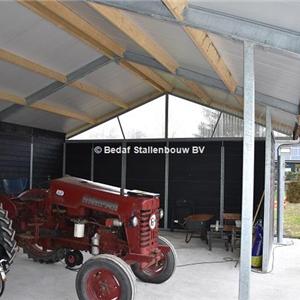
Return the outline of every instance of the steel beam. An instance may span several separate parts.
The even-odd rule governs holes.
[[[272,180],[271,174],[272,166],[272,155],[275,155],[272,152],[272,125],[271,112],[269,107],[266,108],[266,130],[265,153],[265,167],[264,200],[263,235],[264,239],[263,240],[263,248],[262,271],[265,272],[270,272],[270,261],[271,257],[270,255],[272,250],[273,240],[273,214],[271,211],[274,207],[274,199],[271,198],[272,192],[271,190],[272,186],[271,180]]]
[[[220,225],[223,226],[224,220],[224,196],[225,178],[225,148],[223,144],[222,143],[221,150],[221,157],[220,176]]]
[[[67,81],[64,83],[57,81],[55,81],[43,88],[33,93],[25,98],[28,105],[32,104],[45,98],[61,89],[93,72],[112,61],[108,58],[104,56],[96,59],[89,63],[70,73],[66,75]],[[24,109],[24,107],[17,104],[14,104],[0,112],[0,120],[3,120],[8,117],[20,110]]]
[[[121,195],[124,195],[125,193],[126,186],[127,180],[127,156],[126,151],[122,151],[121,166]],[[128,142],[124,141],[122,143],[122,147],[124,150],[127,146],[127,143]]]
[[[243,147],[243,167],[242,190],[242,214],[241,237],[240,264],[239,291],[239,300],[250,300],[250,283],[251,263],[252,241],[253,204],[254,176],[254,150],[255,128],[255,89],[254,66],[254,44],[248,42],[244,42],[244,124]]]
[[[169,153],[165,153],[165,180],[164,199],[164,229],[168,229],[168,221],[169,193]],[[166,94],[165,103],[165,136],[166,146],[168,149],[169,145],[168,133],[169,117],[169,96],[170,95]]]
[[[92,143],[91,146],[91,160],[90,175],[90,180],[93,181],[94,181],[94,152],[95,154],[94,147],[94,143]]]
[[[32,132],[31,138],[30,151],[30,166],[29,183],[29,188],[32,189],[33,187],[33,167],[34,151],[34,141],[33,130]]]
[[[62,176],[65,176],[66,174],[66,149],[67,145],[66,142],[64,142],[63,147],[63,165],[62,172]]]
[[[190,80],[194,81],[198,83],[209,87],[216,88],[228,93],[228,89],[220,79],[198,72],[190,70],[185,68],[179,67],[176,71],[176,75],[184,78]],[[270,96],[257,92],[255,94],[255,99],[256,103],[261,105],[275,108],[297,116],[299,113],[299,109],[298,105],[285,101],[275,97]],[[126,51],[125,56],[127,60],[148,66],[157,70],[165,72],[171,74],[171,73],[155,60],[145,55],[138,54],[131,51]],[[244,92],[243,87],[238,86],[236,90],[235,94],[239,96],[243,96]]]
[[[284,204],[285,184],[285,156],[279,149],[278,162],[277,160],[278,166],[278,181],[277,183],[278,187],[277,208],[277,243],[282,245],[283,241],[284,227],[283,228],[284,214]]]
[[[89,2],[101,3],[110,6],[130,11],[160,19],[165,18],[166,20],[173,19],[175,22],[176,20],[170,12],[166,7],[166,6],[161,3],[161,0],[142,1],[122,0],[86,0]]]
[[[99,0],[95,0],[91,2],[97,2],[151,17],[156,19],[185,25],[203,30],[223,36],[227,38],[243,41],[251,41],[254,43],[266,48],[272,48],[284,53],[286,56],[299,57],[300,51],[300,32],[291,30],[277,26],[267,24],[254,20],[248,19],[218,11],[201,7],[201,4],[189,4],[183,12],[183,21],[179,21],[165,11],[166,9],[162,3],[159,5],[158,1],[135,1],[121,1]]]

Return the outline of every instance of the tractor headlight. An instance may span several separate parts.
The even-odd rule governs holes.
[[[131,218],[131,225],[134,227],[138,226],[138,224],[139,222],[137,217],[135,216]]]
[[[162,219],[164,215],[164,213],[163,209],[159,209],[159,218]]]

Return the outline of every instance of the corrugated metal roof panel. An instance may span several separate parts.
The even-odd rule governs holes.
[[[103,114],[118,108],[117,106],[101,100],[97,98],[81,92],[73,88],[67,87],[60,90],[48,97],[39,102],[57,105],[61,105],[65,107],[69,107],[71,111],[72,110],[80,112],[87,114],[92,117],[96,118]]]
[[[121,32],[116,28],[108,21],[98,13],[87,5],[87,4],[81,1],[68,1],[64,4],[75,12],[79,14],[97,29],[105,33],[109,36],[114,40],[127,49],[141,54],[145,54],[144,50],[139,47],[136,43],[127,38],[127,36]]]
[[[300,86],[300,60],[295,58],[287,57],[270,51],[266,51],[261,48],[257,47],[255,51],[255,70],[256,90],[264,94],[297,104],[299,104]],[[237,81],[239,86],[243,86],[243,48],[242,43],[226,39],[216,35],[211,35],[211,37],[219,50],[219,51],[226,62],[234,77]]]
[[[68,73],[88,63],[101,55],[76,38],[41,18],[18,3],[1,1],[0,18],[0,39],[1,47],[44,65],[64,73]],[[275,97],[294,104],[299,105],[300,86],[300,60],[295,58],[288,58],[280,54],[258,48],[255,53],[256,88],[258,92]],[[217,76],[184,31],[179,25],[128,12],[124,12],[137,23],[183,67],[216,78]],[[189,4],[196,4],[211,8],[241,17],[300,31],[300,22],[298,16],[299,4],[293,3],[262,3],[258,6],[248,1],[243,1],[243,5],[235,3],[210,2],[205,3],[193,0]],[[127,70],[114,63],[110,63],[85,77],[84,81],[106,90],[121,98],[126,102],[135,100],[154,91],[153,87]],[[25,97],[49,84],[50,80],[16,66],[0,61],[0,89]],[[106,103],[72,88],[65,88],[43,100],[43,102],[60,104],[85,113],[97,117],[115,109],[114,105]],[[66,132],[78,127],[82,122],[65,118],[49,113],[27,108],[23,108],[5,121],[48,129]],[[111,37],[131,51],[142,54],[146,54],[143,50],[83,2],[72,1],[65,4],[81,15],[97,28],[107,32]],[[237,82],[239,86],[243,86],[243,54],[242,43],[232,41],[215,35],[211,35],[218,49]],[[224,107],[228,105],[237,110],[239,106],[233,96],[226,92],[210,88],[204,87],[207,93]],[[293,127],[296,117],[274,109],[273,114],[274,121]],[[191,92],[175,77],[162,73],[160,74],[177,88]],[[257,113],[264,116],[264,108],[257,105]],[[0,102],[0,111],[11,104],[4,102]],[[289,16],[289,18],[278,18],[279,15]]]
[[[139,77],[138,77],[133,73],[113,62],[104,66],[100,69],[90,74],[83,79],[83,81],[103,89],[110,92],[119,97],[126,102],[132,101],[144,95],[146,95],[152,91],[154,91],[154,88]]]
[[[30,108],[24,107],[16,113],[12,115],[4,120],[5,122],[17,124],[22,125],[49,130],[66,133],[84,124],[85,123],[75,120],[66,118],[50,113]]]
[[[178,62],[180,66],[196,71],[199,70],[206,74],[217,78],[217,74],[213,70],[195,46],[192,41],[183,29],[179,25],[158,20],[145,16],[138,15],[133,13],[124,13],[129,16],[161,46]]]
[[[52,81],[40,75],[33,73],[15,65],[8,63],[4,62],[0,60],[0,90],[4,90],[13,94],[16,94],[20,96],[25,97],[45,86],[52,82]]]
[[[11,1],[1,1],[0,18],[0,35],[1,47],[48,67],[64,73],[68,73],[89,62],[102,55],[92,49],[71,35],[60,29],[51,23],[46,21],[17,2]]]
[[[208,1],[190,0],[188,5],[194,5],[218,11],[239,17],[257,21],[260,22],[289,29],[291,30],[300,31],[300,21],[299,19],[300,3],[296,1],[274,1],[270,0],[266,1],[251,1],[247,0],[231,1]]]

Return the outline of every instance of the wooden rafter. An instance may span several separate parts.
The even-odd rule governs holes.
[[[217,48],[207,32],[194,28],[183,26],[183,28],[192,40],[194,44],[217,74],[224,83],[230,92],[230,93],[234,93],[236,89],[237,84],[232,74],[229,69],[226,65]],[[182,13],[188,2],[187,0],[163,0],[164,4],[168,7],[169,10],[178,21],[183,21],[184,19]]]
[[[6,50],[0,48],[0,60],[2,60],[19,66],[31,71],[39,74],[48,78],[62,82],[66,82],[67,80],[66,76],[58,72],[34,62],[21,56]]]
[[[38,1],[18,0],[18,2],[32,11],[66,31],[90,46],[103,53],[110,58],[114,58],[116,56],[114,55],[123,56],[124,48],[114,42],[106,35],[99,30],[96,29],[91,25],[61,3],[55,0],[47,1]]]
[[[175,18],[181,21],[183,21],[183,17],[182,14],[184,10],[188,3],[188,0],[163,0],[164,3]]]
[[[75,88],[83,92],[98,98],[101,99],[106,99],[104,100],[115,105],[123,108],[127,108],[128,107],[127,103],[123,102],[122,100],[115,96],[113,96],[110,94],[97,87],[94,86],[80,81],[76,81],[72,83],[71,82],[70,86]]]
[[[47,1],[39,1],[17,0],[20,3],[32,11],[38,14],[43,18],[51,22],[60,28],[71,34],[101,53],[112,59],[118,58],[118,59],[122,58],[125,50],[124,48],[114,41],[104,33],[90,24],[77,14],[60,2],[55,0]],[[145,74],[141,74],[141,70],[136,70],[128,61],[128,65],[122,64],[120,65],[126,68],[135,73],[135,75],[141,78],[156,88],[157,90],[162,91],[159,84],[153,84],[154,80],[150,78]]]
[[[89,3],[90,8],[91,7],[110,22],[122,32],[137,43],[137,44],[163,65],[169,71],[174,74],[179,66],[177,62],[170,56],[168,52],[159,45],[150,35],[140,28],[137,23],[133,21],[130,17],[126,15],[121,11],[115,8],[110,7],[105,5],[94,3]]]
[[[141,47],[173,74],[176,75],[176,71],[179,65],[176,61],[167,51],[157,44],[155,40],[143,30],[141,29],[139,25],[121,11],[118,9],[104,5],[96,3],[89,3],[90,8],[91,7],[115,26]],[[206,103],[210,103],[212,101],[206,91],[196,83],[192,81],[181,78],[181,80],[197,97],[201,97]],[[151,79],[155,78],[152,73],[155,71],[148,72],[151,70],[147,67],[131,63],[135,67],[140,71],[144,69],[144,74],[147,74]],[[169,83],[164,89],[170,92],[171,87]],[[156,82],[161,82],[161,80],[157,80]]]
[[[8,101],[14,103],[27,107],[28,107],[44,111],[70,118],[85,122],[85,123],[94,124],[95,121],[90,117],[82,113],[72,111],[68,108],[63,106],[59,106],[51,104],[43,103],[39,102],[31,104],[32,105],[27,104],[26,99],[22,97],[15,95],[12,94],[5,91],[0,91],[0,100]]]
[[[58,105],[49,104],[40,102],[36,102],[28,106],[32,108],[41,110],[66,117],[69,118],[85,122],[85,123],[94,124],[95,122],[92,118],[84,114],[76,112],[69,110],[69,108]]]
[[[16,54],[11,52],[4,49],[0,49],[0,60],[2,60],[26,69],[33,72],[37,73],[51,79],[56,80],[63,83],[67,83],[67,76],[55,70],[49,68]],[[127,104],[118,97],[104,90],[94,86],[81,81],[76,81],[69,84],[71,86],[83,92],[93,96],[103,101],[108,102],[120,107],[126,108]]]

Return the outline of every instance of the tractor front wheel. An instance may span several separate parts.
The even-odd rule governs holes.
[[[103,254],[89,260],[85,262],[78,272],[76,279],[76,289],[78,297],[81,300],[133,300],[135,293],[135,278],[129,266],[121,259],[113,255]]]
[[[158,237],[158,241],[160,245],[167,246],[169,247],[169,251],[166,253],[161,261],[159,261],[157,265],[154,265],[144,269],[141,269],[139,264],[132,265],[132,269],[135,275],[141,280],[145,282],[158,284],[166,281],[172,276],[175,271],[176,267],[176,262],[177,258],[175,249],[173,245],[169,241],[163,237]]]

